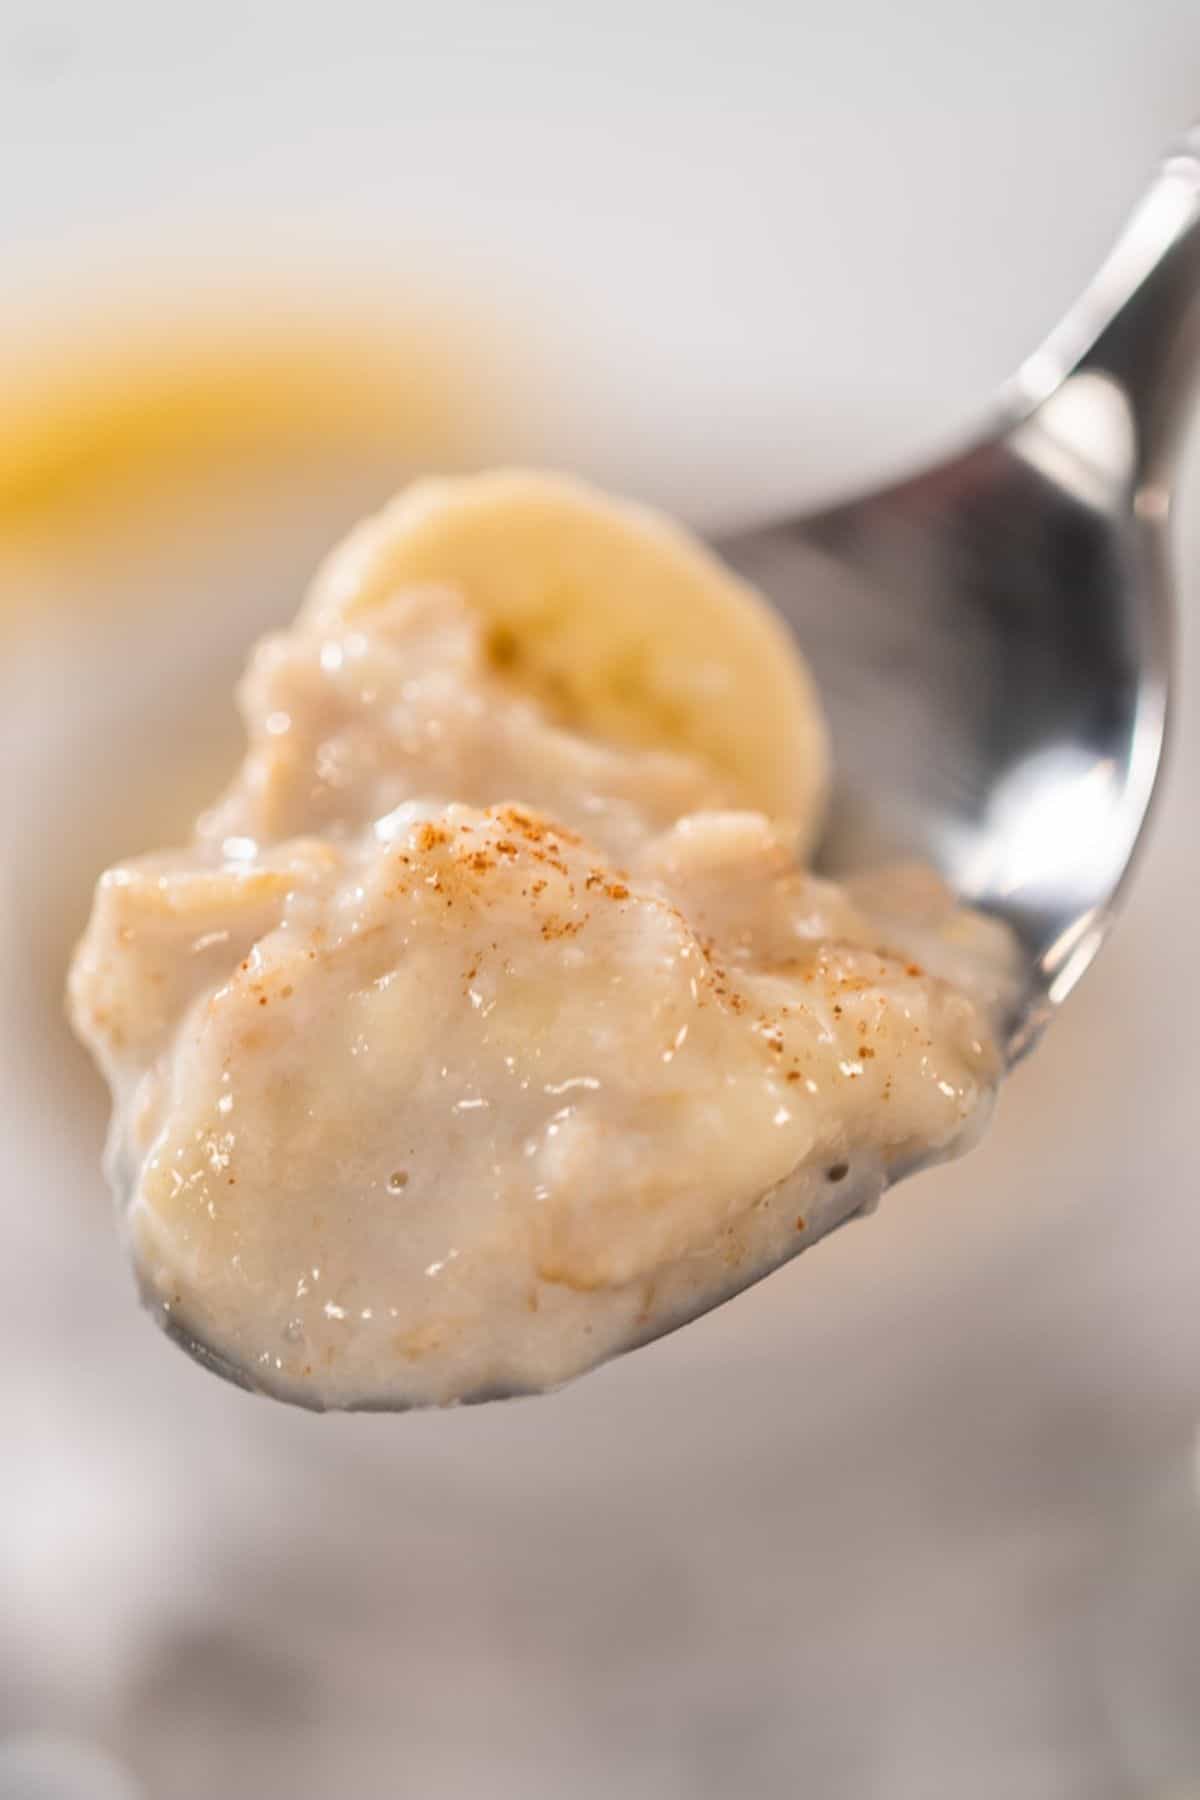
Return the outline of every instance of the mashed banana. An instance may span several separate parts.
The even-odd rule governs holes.
[[[794,851],[814,831],[825,781],[823,730],[803,664],[762,604],[675,531],[556,478],[501,476],[419,490],[354,538],[322,573],[297,628],[258,646],[241,692],[250,745],[240,774],[184,850],[147,855],[104,874],[69,983],[73,1018],[115,1093],[109,1166],[145,1297],[172,1330],[263,1391],[315,1407],[439,1403],[547,1388],[734,1292],[875,1199],[896,1175],[961,1147],[984,1114],[1002,1066],[991,1026],[1005,962],[1002,944],[928,877],[874,883],[857,896],[806,873]],[[689,580],[706,602],[686,615]],[[749,720],[743,755],[731,721]]]

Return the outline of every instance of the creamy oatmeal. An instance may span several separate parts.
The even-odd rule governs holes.
[[[114,1089],[109,1166],[144,1295],[165,1324],[264,1391],[317,1407],[422,1404],[547,1388],[734,1292],[875,1199],[896,1175],[961,1148],[985,1116],[1001,1065],[991,1026],[1006,959],[990,929],[919,872],[840,890],[806,871],[798,854],[816,833],[826,782],[825,736],[811,684],[791,641],[760,600],[674,528],[557,477],[499,475],[417,488],[353,536],[322,570],[296,627],[259,645],[241,690],[250,747],[238,776],[183,849],[138,858],[104,874],[70,980],[72,1016]]]

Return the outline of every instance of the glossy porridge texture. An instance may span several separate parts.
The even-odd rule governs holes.
[[[1002,1065],[992,1031],[1007,964],[1002,940],[926,875],[906,870],[840,889],[808,872],[797,854],[815,835],[825,786],[824,727],[800,657],[761,603],[674,528],[561,478],[503,474],[417,488],[353,536],[322,570],[296,627],[258,645],[240,691],[249,744],[240,772],[183,849],[154,853],[105,872],[70,977],[72,1017],[114,1090],[109,1168],[144,1296],[165,1324],[265,1391],[315,1407],[424,1404],[547,1388],[730,1294],[874,1200],[896,1175],[962,1148],[983,1120]],[[689,580],[711,605],[685,643],[678,634]]]

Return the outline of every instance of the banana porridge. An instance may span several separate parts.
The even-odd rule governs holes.
[[[547,1388],[732,1294],[873,1201],[900,1173],[963,1148],[985,1118],[1002,1064],[993,1032],[1007,964],[999,933],[918,872],[838,888],[805,870],[826,794],[827,742],[811,680],[785,627],[700,545],[661,519],[559,477],[503,473],[415,487],[332,554],[292,630],[259,644],[240,692],[249,744],[240,772],[183,849],[147,855],[104,873],[69,982],[73,1020],[113,1087],[109,1169],[144,1297],[174,1333],[255,1388],[314,1407],[442,1403]]]

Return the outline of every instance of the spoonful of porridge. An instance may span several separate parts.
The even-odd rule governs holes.
[[[1200,337],[1200,158],[1195,140],[1166,163],[1094,287],[1002,396],[996,425],[958,457],[861,501],[731,539],[718,555],[660,516],[559,475],[507,471],[415,485],[332,552],[291,628],[256,647],[240,691],[248,745],[241,769],[184,845],[106,871],[70,976],[71,1015],[114,1091],[108,1167],[143,1296],[168,1332],[207,1365],[247,1387],[310,1407],[403,1408],[541,1391],[708,1310],[868,1208],[900,1177],[971,1144],[1007,1065],[1030,1045],[1101,943],[1152,797],[1166,718],[1169,595],[1164,544],[1171,461]]]

